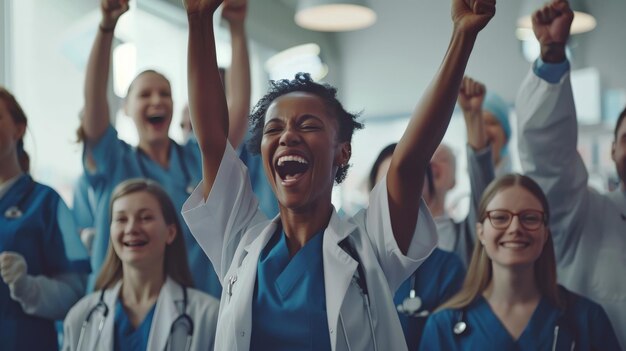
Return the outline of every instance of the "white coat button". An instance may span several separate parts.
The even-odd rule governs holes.
[[[334,333],[334,329],[332,328],[330,328],[330,334],[333,334]]]
[[[241,337],[244,337],[245,335],[245,331],[241,331],[240,334]]]

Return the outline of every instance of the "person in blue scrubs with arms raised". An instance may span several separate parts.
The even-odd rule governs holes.
[[[433,310],[456,293],[461,287],[465,274],[464,266],[460,259],[455,253],[446,251],[436,248],[418,269],[406,280],[402,284],[395,293],[394,300],[407,344],[409,350],[417,350],[426,319]],[[390,164],[392,156],[397,144],[393,143],[383,149],[377,158],[370,173],[370,192],[386,174]],[[433,174],[430,164],[427,168],[422,196],[428,205],[436,193],[433,182]]]
[[[228,111],[217,68],[214,37],[206,34],[213,29],[213,14],[222,0],[185,0],[189,24],[189,106],[203,161],[203,180],[183,206],[183,215],[198,243],[211,259],[223,284],[215,349],[260,350],[407,350],[393,299],[393,293],[429,255],[437,244],[434,223],[421,196],[427,166],[449,123],[465,68],[477,35],[495,14],[495,0],[474,1],[452,0],[453,35],[442,65],[412,116],[407,128],[396,148],[386,177],[371,193],[368,208],[345,220],[338,216],[331,203],[332,187],[343,180],[349,167],[352,133],[361,126],[336,98],[337,89],[313,82],[308,74],[299,72],[293,80],[272,81],[268,93],[258,102],[251,115],[253,134],[249,146],[261,155],[266,175],[279,202],[280,215],[270,222],[259,209],[245,168],[228,141],[229,120]]]
[[[82,299],[70,310],[64,324],[64,350],[134,350],[195,350],[212,350],[219,305],[219,300],[205,293],[192,289],[193,284],[187,261],[185,245],[178,213],[170,198],[158,184],[150,180],[138,178],[124,181],[117,186],[113,193],[110,207],[111,215],[109,248],[105,262],[96,282],[96,291]]]
[[[90,271],[89,258],[81,242],[71,213],[63,201],[53,189],[34,181],[29,174],[29,159],[24,147],[23,139],[27,124],[26,115],[12,94],[0,86],[0,275],[2,279],[0,283],[0,349],[5,350],[56,350],[58,346],[57,335],[53,321],[64,317],[69,308],[84,294],[87,275]]]
[[[444,304],[427,321],[420,347],[421,351],[442,350],[620,350],[616,336],[605,312],[601,306],[584,297],[575,294],[558,285],[554,249],[549,227],[550,213],[547,200],[540,187],[529,177],[516,174],[501,176],[490,184],[483,195],[478,211],[477,235],[480,245],[476,245],[463,287],[460,292]]]
[[[92,249],[92,265],[95,272],[99,270],[106,255],[109,238],[109,217],[106,211],[113,188],[123,180],[138,177],[153,179],[163,186],[171,197],[177,208],[181,208],[183,203],[200,180],[202,172],[200,154],[197,144],[193,143],[179,145],[169,137],[168,133],[172,118],[173,105],[170,82],[161,74],[151,69],[140,73],[131,84],[124,102],[124,113],[132,118],[139,136],[138,147],[132,147],[119,139],[116,131],[110,122],[110,111],[107,99],[107,87],[113,34],[118,20],[129,8],[129,0],[101,0],[102,17],[91,52],[86,75],[84,116],[82,120],[85,142],[83,162],[87,179],[95,193],[97,214],[95,212],[96,234]],[[222,15],[230,25],[232,48],[232,68],[228,85],[238,94],[231,94],[228,103],[229,114],[232,119],[228,133],[229,140],[236,146],[242,139],[247,129],[247,117],[250,101],[250,78],[247,45],[244,25],[246,6],[245,2],[240,7],[225,7]],[[195,242],[185,225],[184,231],[193,278],[198,288],[215,296],[220,296],[221,287],[209,260]]]

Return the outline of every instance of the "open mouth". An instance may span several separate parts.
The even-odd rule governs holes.
[[[165,121],[165,116],[159,115],[155,115],[153,116],[149,116],[147,119],[148,123],[149,123],[152,125],[157,126],[162,125]]]
[[[147,245],[148,242],[144,240],[131,240],[123,243],[124,246],[127,247],[142,247],[146,245]]]
[[[309,161],[301,156],[295,155],[287,155],[279,157],[277,162],[275,168],[280,178],[285,182],[293,182],[299,179],[309,168]]]

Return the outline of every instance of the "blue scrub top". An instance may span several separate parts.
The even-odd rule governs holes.
[[[187,188],[191,186],[195,187],[200,181],[202,176],[200,151],[196,143],[189,143],[181,146],[172,141],[169,152],[169,168],[165,169],[141,152],[119,139],[116,130],[110,126],[102,137],[91,149],[94,161],[97,168],[94,172],[87,168],[86,159],[86,148],[83,155],[84,174],[94,193],[95,203],[95,220],[96,236],[93,241],[91,261],[94,273],[90,279],[88,289],[92,290],[96,275],[100,270],[106,256],[110,233],[109,204],[113,189],[121,182],[128,179],[141,177],[151,179],[159,183],[169,195],[177,209],[181,209],[188,196]],[[189,265],[196,288],[219,298],[221,294],[221,285],[211,263],[191,234],[180,213],[178,213],[186,244]]]
[[[90,268],[88,254],[79,238],[72,214],[57,193],[52,189],[36,182],[28,175],[22,175],[0,200],[0,252],[9,251],[17,252],[23,256],[28,266],[27,274],[51,276],[66,273],[90,273]],[[0,280],[0,349],[5,350],[54,350],[58,349],[56,332],[53,321],[25,314],[19,304],[10,298],[9,287]],[[20,203],[22,215],[18,218],[6,218],[6,210]]]
[[[116,303],[114,327],[115,331],[114,336],[114,351],[140,351],[147,350],[148,341],[156,304],[155,303],[136,330],[131,323],[125,310],[119,298]]]
[[[436,248],[432,253],[413,274],[415,278],[415,286],[416,296],[421,299],[422,305],[417,312],[427,311],[430,313],[461,289],[465,275],[465,270],[462,262],[456,254]],[[409,350],[417,350],[419,345],[423,330],[426,323],[427,316],[419,317],[410,317],[404,313],[398,313],[408,347]],[[394,302],[396,306],[401,305],[409,296],[412,278],[408,278],[399,288],[394,297]]]
[[[270,185],[265,174],[262,162],[262,157],[259,155],[253,155],[248,151],[245,143],[240,147],[239,157],[248,169],[252,188],[259,202],[259,207],[264,214],[269,218],[274,218],[279,212],[278,202]]]
[[[85,174],[82,174],[78,179],[73,190],[73,206],[72,210],[79,232],[86,228],[94,227],[94,209],[95,201],[94,194]]]
[[[323,231],[316,234],[294,256],[290,258],[285,235],[281,230],[276,232],[263,250],[259,258],[253,301],[252,320],[252,330],[250,350],[271,350],[275,351],[286,350],[331,350],[327,319],[324,277],[322,254]]]
[[[574,345],[576,350],[620,350],[616,336],[606,314],[601,306],[588,299],[564,290],[569,308],[564,311],[555,306],[546,298],[542,298],[520,338],[515,341],[494,313],[486,300],[482,296],[465,309],[464,318],[468,329],[461,335],[454,335],[453,327],[459,320],[462,313],[458,310],[444,310],[436,313],[428,319],[420,346],[420,350],[518,350],[547,351],[551,350],[570,351]]]

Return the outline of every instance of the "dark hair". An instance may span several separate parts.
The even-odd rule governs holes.
[[[369,190],[371,191],[376,184],[376,177],[381,164],[387,158],[392,156],[398,143],[393,143],[382,149],[378,156],[373,165],[369,175]],[[426,180],[430,196],[434,196],[435,192],[433,174],[431,164],[429,163],[426,169]]]
[[[259,154],[265,116],[268,109],[273,101],[279,97],[294,92],[305,92],[313,94],[321,98],[335,115],[339,126],[339,134],[338,138],[340,142],[351,142],[354,130],[363,128],[363,124],[356,121],[360,113],[354,114],[347,112],[337,98],[337,89],[327,84],[321,84],[313,81],[309,73],[297,73],[293,80],[284,79],[276,81],[270,81],[269,91],[259,101],[253,109],[249,117],[250,121],[252,135],[247,144],[248,150],[253,154]],[[340,166],[335,177],[335,182],[340,183],[344,180],[350,165]]]
[[[27,118],[25,113],[15,98],[8,90],[1,86],[0,87],[0,100],[4,101],[7,109],[12,118],[14,123],[18,125],[22,125],[27,126]],[[28,154],[24,149],[24,143],[22,137],[17,143],[17,151],[18,161],[23,172],[29,172],[30,166],[30,158]]]
[[[159,203],[164,220],[167,225],[174,225],[176,229],[176,235],[172,243],[166,246],[163,265],[165,274],[178,283],[184,286],[193,287],[193,281],[191,273],[189,269],[183,231],[177,214],[178,212],[172,201],[164,189],[155,182],[151,180],[140,178],[135,178],[124,181],[117,185],[113,191],[110,202],[109,215],[109,223],[112,219],[112,215],[113,205],[115,201],[127,195],[139,192],[146,192],[154,197]],[[109,241],[108,251],[104,262],[95,284],[95,289],[98,290],[107,288],[121,279],[123,274],[121,261],[112,246],[111,237]]]
[[[617,137],[618,131],[623,121],[626,116],[626,107],[621,113],[618,118],[615,126],[614,135],[614,140],[617,141]]]
[[[166,81],[170,87],[171,90],[171,84],[168,78],[164,75],[156,70],[149,69],[143,71],[138,74],[137,74],[128,87],[126,96],[128,97],[137,80],[142,76],[148,74],[154,74],[160,77]]]

